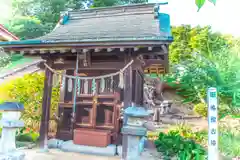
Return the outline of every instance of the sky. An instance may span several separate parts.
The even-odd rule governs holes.
[[[240,15],[240,0],[217,0],[217,4],[215,6],[206,0],[206,3],[201,10],[197,13],[197,8],[195,4],[195,0],[149,0],[149,2],[168,2],[169,4],[161,7],[161,11],[170,14],[171,18],[171,24],[174,25],[189,24],[194,26],[199,25],[203,26],[206,25],[211,25],[214,31],[218,31],[223,33],[230,34],[237,36],[240,36],[240,22],[236,21],[239,19],[236,15]],[[0,23],[5,19],[9,17],[11,10],[10,6],[11,0],[0,0],[0,11],[5,14],[0,14]]]
[[[201,8],[199,12],[197,12],[197,7],[195,4],[195,0],[164,0],[166,1],[158,0],[149,0],[151,1],[168,2],[169,4],[165,6],[162,7],[162,11],[160,7],[160,11],[170,14],[171,20],[171,24],[173,25],[190,24],[194,26],[199,25],[211,25],[213,30],[216,31],[222,32],[227,34],[231,34],[236,36],[240,36],[240,22],[238,22],[239,17],[238,19],[237,15],[240,15],[240,0],[217,0],[217,2],[216,6],[206,0],[206,1],[205,5]]]
[[[0,24],[2,22],[10,16],[11,12],[11,7],[10,9],[11,4],[11,0],[0,0],[0,10],[2,14],[0,14]]]

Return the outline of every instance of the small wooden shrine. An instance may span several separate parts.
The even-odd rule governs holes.
[[[64,140],[72,140],[77,144],[104,147],[110,144],[117,143],[121,143],[121,135],[120,130],[122,125],[121,108],[126,108],[134,103],[140,105],[143,103],[143,97],[144,69],[146,73],[152,65],[158,68],[159,72],[168,72],[168,49],[169,45],[172,41],[170,30],[170,22],[168,14],[160,13],[161,9],[161,4],[151,4],[142,4],[90,9],[66,12],[62,16],[58,25],[51,33],[39,38],[29,40],[6,42],[0,43],[6,52],[17,52],[35,56],[41,56],[45,61],[40,66],[45,72],[45,78],[40,135],[41,146],[44,147],[47,138],[51,99],[51,93],[53,81],[56,77],[61,77],[61,89],[57,120],[58,120],[57,134],[57,138]]]

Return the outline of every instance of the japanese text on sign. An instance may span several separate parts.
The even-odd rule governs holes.
[[[208,91],[207,95],[208,95],[208,131],[208,160],[218,160],[218,124],[217,119],[218,115],[217,102],[217,92],[216,88],[209,88]]]

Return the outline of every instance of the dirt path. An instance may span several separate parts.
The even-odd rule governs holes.
[[[156,123],[156,127],[160,129],[160,130],[164,129],[163,130],[170,128],[172,126],[179,124],[185,124],[191,126],[195,131],[195,129],[198,130],[207,129],[208,125],[208,123],[206,119],[202,118],[194,113],[192,109],[194,107],[190,104],[184,104],[181,102],[183,99],[183,98],[175,94],[175,91],[168,91],[163,94],[165,100],[169,100],[173,101],[172,107],[171,108],[170,113],[166,114],[161,116],[161,122],[157,124]]]

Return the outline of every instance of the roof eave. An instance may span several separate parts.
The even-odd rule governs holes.
[[[16,41],[0,42],[0,47],[7,48],[35,47],[40,46],[65,46],[63,45],[72,46],[77,45],[82,47],[91,45],[92,46],[98,46],[99,44],[103,45],[103,43],[106,45],[113,45],[124,44],[128,44],[128,43],[137,45],[138,44],[145,44],[143,43],[149,44],[149,42],[153,43],[153,45],[155,44],[170,43],[173,41],[173,37],[171,36],[167,36],[169,37],[158,37],[138,38],[125,38],[117,39],[119,38],[113,39],[114,38],[108,39],[104,39],[90,40],[92,39],[82,41],[80,40],[53,40],[28,40]]]

